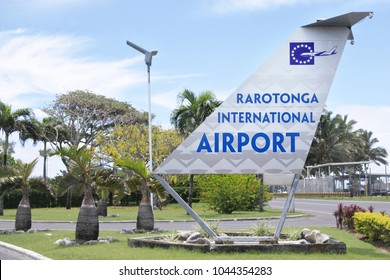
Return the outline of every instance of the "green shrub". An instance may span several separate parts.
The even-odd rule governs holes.
[[[219,213],[230,214],[234,211],[248,211],[255,210],[259,205],[259,196],[260,184],[259,179],[257,179],[255,175],[228,175],[205,175],[196,177],[196,185],[201,191],[200,195],[201,202],[208,203],[211,208]],[[264,205],[272,198],[268,191],[268,187],[264,186],[263,205]]]
[[[274,234],[275,230],[275,226],[272,225],[267,222],[263,221],[259,221],[257,224],[252,226],[251,230],[251,234],[254,236],[271,236]]]
[[[337,228],[338,228],[342,229],[345,225],[348,229],[352,230],[355,228],[354,221],[353,217],[356,212],[365,212],[367,211],[363,208],[355,204],[348,205],[344,205],[341,203],[339,203],[337,208],[333,214],[335,216]],[[370,206],[371,208],[370,212],[372,212],[374,207]]]
[[[381,240],[387,244],[390,244],[390,217],[386,215],[380,213],[360,212],[356,212],[353,218],[354,219],[355,229],[358,232],[363,234],[367,236],[370,241]]]

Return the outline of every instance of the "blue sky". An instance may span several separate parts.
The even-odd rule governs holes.
[[[318,18],[327,18],[354,11],[374,11],[374,17],[354,26],[355,45],[347,44],[327,102],[328,109],[336,113],[348,114],[349,118],[358,121],[356,127],[373,131],[382,146],[390,152],[390,93],[388,85],[390,57],[389,52],[390,38],[386,35],[390,27],[390,0],[224,0],[208,0],[188,1],[172,0],[158,1],[147,0],[137,1],[115,0],[6,0],[0,2],[0,100],[17,108],[28,107],[34,109],[37,116],[41,116],[40,108],[48,105],[55,99],[55,95],[78,89],[85,89],[130,103],[139,110],[148,111],[146,66],[141,55],[126,45],[127,39],[149,50],[158,49],[158,54],[153,59],[151,72],[152,110],[156,117],[153,124],[169,127],[169,114],[177,106],[176,95],[187,88],[197,93],[211,89],[221,101],[226,98],[299,26],[314,22]],[[17,144],[15,157],[27,161],[39,156],[38,149],[27,145],[24,149]],[[53,176],[62,167],[50,158],[49,176]],[[373,171],[384,172],[384,168],[371,165]]]

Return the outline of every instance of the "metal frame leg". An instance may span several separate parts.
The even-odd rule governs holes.
[[[220,242],[220,239],[216,234],[197,214],[177,193],[163,178],[156,174],[153,175],[172,196],[187,212],[207,233],[214,241],[219,242]]]
[[[284,225],[285,220],[287,216],[288,211],[290,207],[298,184],[300,175],[299,174],[295,174],[295,176],[291,186],[291,188],[284,206],[283,213],[282,211],[281,217],[278,223],[277,228],[274,234],[274,239],[277,240],[279,239],[280,235]]]
[[[231,242],[249,242],[272,241],[276,241],[278,240],[284,224],[289,209],[297,186],[299,181],[299,176],[297,173],[295,176],[287,199],[280,219],[277,228],[273,237],[267,236],[258,237],[226,236],[219,236],[200,218],[197,214],[177,193],[160,175],[154,174],[154,176],[161,184],[172,196],[187,212],[207,233],[216,243]]]

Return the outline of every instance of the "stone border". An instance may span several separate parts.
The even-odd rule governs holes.
[[[284,241],[276,244],[262,244],[253,242],[249,243],[240,242],[232,244],[217,244],[213,243],[209,244],[196,244],[173,242],[164,240],[164,236],[153,236],[149,237],[128,238],[128,247],[142,247],[171,249],[172,248],[183,248],[187,250],[197,250],[203,252],[244,252],[251,251],[275,253],[278,252],[315,253],[327,253],[346,254],[346,243],[336,240],[331,243],[305,244],[288,243]]]
[[[211,248],[211,244],[194,244],[186,243],[172,242],[164,240],[164,236],[152,236],[148,237],[144,237],[130,238],[128,240],[128,246],[131,247],[143,247],[156,248],[154,247],[167,249],[176,248],[183,248],[187,250],[198,250],[204,252],[210,252]]]

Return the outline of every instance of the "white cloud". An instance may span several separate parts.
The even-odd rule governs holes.
[[[11,104],[14,108],[40,108],[45,106],[54,99],[54,95],[77,89],[85,89],[114,98],[130,86],[140,83],[144,83],[145,79],[144,71],[138,73],[131,70],[131,66],[141,64],[143,59],[140,55],[132,59],[127,59],[112,61],[103,61],[87,58],[81,55],[81,51],[88,47],[90,39],[67,35],[50,35],[33,33],[23,29],[0,31],[0,100],[7,104]],[[20,146],[17,134],[13,134],[11,140],[16,142],[15,151],[15,157],[25,162],[29,162],[39,156],[39,149],[43,149],[41,144],[34,146],[28,141],[24,147]],[[65,168],[58,157],[49,158],[49,176],[55,176],[59,170]],[[33,175],[41,175],[42,165],[41,157]],[[42,117],[42,111],[34,110],[37,117]]]
[[[158,105],[167,109],[172,110],[176,108],[178,104],[176,104],[178,103],[173,101],[177,99],[177,97],[178,93],[182,91],[181,89],[174,89],[166,92],[154,94],[152,99],[152,103]]]
[[[40,102],[45,95],[52,99],[52,95],[78,89],[87,89],[100,94],[108,94],[113,97],[125,88],[144,81],[144,73],[133,72],[129,68],[135,64],[139,64],[142,58],[138,56],[132,59],[127,59],[112,61],[101,61],[83,57],[77,54],[87,47],[90,39],[67,35],[57,35],[35,34],[22,29],[0,32],[0,85],[1,101],[17,106],[26,100],[26,95],[30,94],[30,102]]]
[[[84,55],[93,41],[89,38],[67,35],[52,35],[37,33],[24,29],[0,31],[0,100],[7,104],[11,104],[14,108],[33,108],[37,118],[42,118],[43,112],[37,109],[48,105],[53,100],[55,95],[78,89],[85,89],[114,98],[120,99],[128,88],[144,84],[146,79],[144,68],[140,72],[139,65],[143,66],[143,55],[135,55],[134,58],[118,60],[102,60],[98,58],[93,59]],[[29,162],[39,156],[39,149],[43,149],[41,143],[34,147],[29,141],[24,148],[19,143],[17,134],[13,134],[11,141],[16,141],[15,152],[15,157],[24,161]],[[162,106],[172,108],[168,101],[175,100],[178,91],[169,91],[168,95],[162,94],[153,97],[153,102]],[[153,76],[153,79],[173,83],[177,80],[202,76],[202,74],[180,74],[176,75],[165,75]],[[59,158],[54,157],[49,159],[49,176],[55,176],[60,169],[65,169]],[[37,168],[33,174],[41,175],[42,159],[40,158]]]

